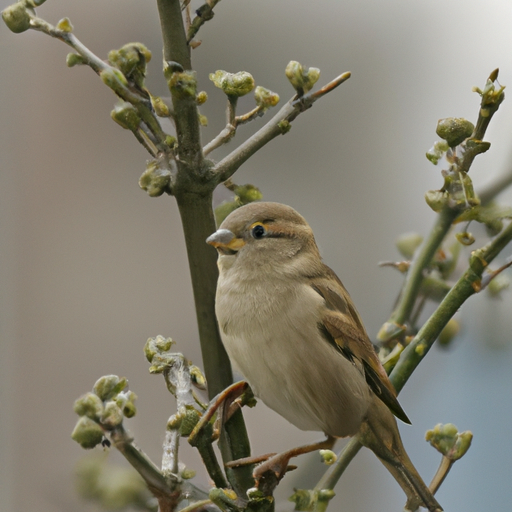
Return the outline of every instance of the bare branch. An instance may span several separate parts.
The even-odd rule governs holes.
[[[300,114],[312,106],[315,101],[331,91],[345,81],[351,76],[350,71],[342,74],[318,91],[299,97],[295,96],[287,102],[275,116],[270,121],[251,137],[243,143],[231,153],[213,167],[212,171],[218,175],[219,182],[223,182],[232,176],[237,169],[250,157],[265,145],[279,135],[287,132],[290,128],[290,123]]]

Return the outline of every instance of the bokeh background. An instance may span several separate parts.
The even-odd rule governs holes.
[[[150,376],[141,350],[147,337],[161,334],[175,338],[179,350],[201,366],[188,268],[177,208],[173,197],[150,198],[136,185],[148,157],[129,132],[121,130],[108,116],[116,99],[89,68],[65,68],[66,46],[39,33],[11,34],[2,23],[0,30],[0,320],[0,511],[94,511],[98,508],[79,499],[74,489],[74,467],[85,452],[69,438],[76,419],[71,407],[75,398],[91,388],[98,376],[113,373],[126,376],[138,397],[138,415],[127,423],[140,446],[159,462],[165,425],[175,406],[161,379]],[[437,119],[452,116],[476,120],[479,97],[470,91],[499,66],[501,83],[512,84],[512,5],[509,0],[347,1],[260,0],[256,2],[226,0],[217,5],[215,18],[200,30],[202,45],[192,53],[200,85],[211,97],[201,111],[210,119],[202,134],[205,143],[224,127],[224,97],[207,78],[216,69],[251,71],[257,82],[288,98],[293,92],[283,72],[289,59],[322,69],[321,84],[350,69],[352,78],[296,120],[290,133],[271,142],[236,173],[235,181],[259,185],[266,199],[291,204],[310,221],[326,262],[336,270],[351,293],[372,337],[389,315],[402,281],[397,271],[378,267],[378,261],[399,259],[393,242],[403,232],[427,233],[435,217],[423,200],[425,190],[441,187],[440,172],[423,155],[434,142]],[[437,496],[447,511],[508,510],[510,506],[512,391],[511,291],[492,301],[485,294],[472,298],[459,315],[463,331],[448,350],[434,348],[401,394],[401,402],[414,423],[401,429],[406,447],[422,475],[429,481],[441,458],[423,439],[425,431],[439,422],[452,422],[475,433],[473,448],[454,468]],[[167,94],[161,74],[160,28],[155,2],[126,0],[75,2],[48,0],[38,13],[52,23],[68,15],[78,37],[100,57],[130,41],[142,41],[154,52],[147,83],[153,94]],[[404,503],[403,493],[372,454],[364,450],[350,466],[338,487],[332,510],[356,512],[400,510]],[[512,108],[506,99],[487,132],[493,148],[477,160],[470,173],[478,190],[511,168]],[[317,438],[318,434],[299,431],[261,405],[246,415],[254,453],[275,451]],[[280,509],[291,510],[285,498],[323,469],[316,461],[311,469],[304,458],[280,486]],[[264,119],[240,128],[234,142],[211,155],[218,159],[263,124]],[[183,447],[183,460],[199,469],[198,481],[206,481],[193,450]],[[219,190],[217,202],[229,196]],[[250,98],[240,103],[249,110]],[[511,202],[510,193],[500,197]]]

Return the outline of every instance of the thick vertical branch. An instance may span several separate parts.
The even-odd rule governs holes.
[[[159,14],[161,25],[164,53],[164,60],[177,62],[186,70],[192,70],[191,61],[190,48],[187,42],[181,8],[180,0],[157,0]]]
[[[207,169],[204,162],[200,140],[198,113],[194,96],[173,94],[174,119],[176,124],[178,144],[178,155],[175,194],[178,204],[182,221],[192,282],[204,368],[208,384],[210,399],[233,382],[230,363],[221,341],[217,326],[214,306],[217,272],[215,251],[206,245],[205,239],[216,230],[212,207],[212,194],[216,184],[213,179],[208,180]],[[157,0],[161,23],[164,48],[164,60],[178,63],[185,70],[191,70],[190,48],[187,43],[180,2],[179,0]]]
[[[232,374],[229,360],[220,339],[214,310],[215,304],[215,293],[218,274],[216,263],[217,256],[216,251],[205,243],[206,238],[215,231],[215,224],[212,208],[212,196],[193,193],[180,193],[177,198],[187,249],[196,309],[203,359],[204,369],[208,382],[209,395],[211,399],[232,383]]]

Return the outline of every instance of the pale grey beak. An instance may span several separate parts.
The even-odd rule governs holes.
[[[219,229],[214,233],[207,238],[206,241],[209,244],[220,250],[235,252],[239,250],[245,243],[243,239],[235,237],[234,233],[227,229]]]

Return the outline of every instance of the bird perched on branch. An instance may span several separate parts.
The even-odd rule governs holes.
[[[410,423],[396,397],[396,393],[369,339],[360,317],[348,293],[335,273],[322,262],[312,231],[305,219],[292,208],[279,203],[259,202],[244,206],[232,212],[206,241],[218,250],[219,277],[216,296],[216,312],[222,340],[230,358],[249,383],[255,395],[271,408],[300,429],[325,432],[329,439],[357,435],[359,440],[379,457],[405,491],[411,508],[423,505],[433,512],[442,510],[414,467],[404,449],[394,415],[405,422]],[[285,468],[271,464],[279,479],[284,473],[290,456],[316,449],[319,445],[308,445],[281,458]]]

